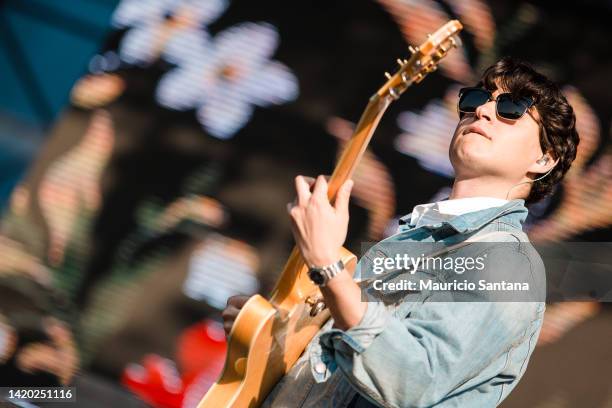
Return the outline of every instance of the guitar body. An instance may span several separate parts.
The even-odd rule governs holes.
[[[317,286],[313,284],[307,274],[308,270],[296,246],[291,254],[269,300],[257,295],[250,298],[238,314],[229,336],[225,366],[221,376],[200,402],[197,408],[253,408],[261,405],[271,390],[292,367],[320,328],[329,318],[329,313],[322,302],[322,296]],[[328,198],[332,203],[340,186],[351,177],[363,154],[383,114],[391,102],[397,99],[410,86],[420,82],[429,73],[435,70],[439,61],[453,48],[460,44],[456,35],[463,26],[455,19],[440,28],[418,48],[411,48],[412,56],[407,60],[398,59],[400,69],[393,75],[387,74],[388,80],[371,98],[339,160],[329,181]],[[356,264],[356,257],[344,248],[341,257],[347,269],[352,275]]]
[[[243,307],[236,319],[229,337],[225,367],[220,378],[209,390],[197,408],[246,407],[258,407],[275,385],[291,368],[320,328],[329,318],[328,309],[322,310],[314,316],[310,315],[317,303],[313,300],[323,299],[318,289],[307,276],[307,268],[296,250],[289,259],[283,273],[298,277],[287,285],[279,285],[271,298],[267,300],[259,295],[252,296]],[[342,258],[348,270],[352,273],[356,263],[356,257],[344,248]]]

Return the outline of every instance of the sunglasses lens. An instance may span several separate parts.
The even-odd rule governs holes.
[[[501,95],[497,100],[497,112],[499,116],[506,119],[515,120],[519,119],[526,111],[530,107],[530,102],[527,98],[522,98],[517,100],[513,100],[509,95]]]
[[[489,95],[486,91],[477,89],[468,89],[463,92],[460,97],[458,106],[460,113],[471,113],[475,112],[478,107],[486,103],[489,99]]]

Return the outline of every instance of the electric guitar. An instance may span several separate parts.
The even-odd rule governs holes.
[[[197,408],[212,408],[231,407],[235,408],[258,407],[277,383],[291,368],[314,336],[329,317],[329,312],[325,307],[322,296],[317,286],[312,283],[307,274],[308,269],[295,246],[269,299],[256,295],[252,296],[242,308],[234,323],[228,339],[227,356],[222,374],[202,399]],[[429,73],[435,70],[440,60],[453,48],[460,45],[457,35],[463,27],[459,21],[453,19],[439,29],[417,48],[410,47],[411,56],[407,59],[398,59],[399,69],[393,74],[386,73],[387,81],[371,98],[340,158],[329,181],[328,198],[333,201],[339,188],[352,174],[359,162],[382,116],[390,104],[412,85],[420,82]],[[347,269],[352,273],[356,264],[356,256],[343,248],[342,257]]]

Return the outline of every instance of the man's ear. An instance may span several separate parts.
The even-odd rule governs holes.
[[[559,159],[554,160],[552,156],[549,152],[545,153],[538,159],[529,167],[528,172],[533,173],[543,174],[549,172],[552,168],[558,164]]]

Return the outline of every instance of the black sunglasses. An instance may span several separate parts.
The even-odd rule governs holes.
[[[534,103],[533,99],[529,97],[514,98],[511,93],[501,93],[494,99],[492,93],[484,88],[474,87],[468,87],[460,89],[459,94],[458,111],[461,119],[467,113],[475,113],[478,107],[490,101],[496,101],[496,112],[499,117],[509,120],[515,121],[522,117]]]

